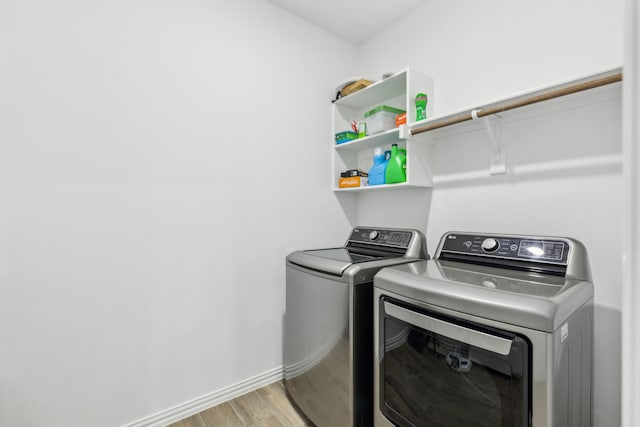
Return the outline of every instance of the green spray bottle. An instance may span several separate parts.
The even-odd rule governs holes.
[[[427,118],[427,114],[426,110],[428,99],[427,95],[424,93],[418,93],[415,98],[416,112],[416,121],[423,120]]]
[[[406,182],[406,150],[398,148],[397,144],[393,144],[391,147],[391,156],[385,172],[385,183],[388,184]]]

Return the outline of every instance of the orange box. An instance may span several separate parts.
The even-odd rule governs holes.
[[[398,127],[403,124],[406,124],[406,112],[404,113],[398,114],[395,121],[396,127]]]
[[[354,177],[339,178],[339,188],[350,188],[364,186],[367,181],[367,177],[354,176]]]

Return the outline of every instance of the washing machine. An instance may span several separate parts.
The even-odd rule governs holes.
[[[382,269],[374,278],[374,426],[482,426],[586,427],[592,425],[593,355],[593,288],[586,248],[579,242],[570,238],[458,232],[449,232],[442,237],[433,260]]]
[[[372,426],[373,413],[373,386],[372,375],[373,353],[373,276],[382,268],[427,259],[425,236],[416,230],[363,227],[355,227],[344,245],[336,248],[296,251],[286,257],[286,310],[284,318],[283,350],[285,374],[285,388],[290,399],[318,427]]]

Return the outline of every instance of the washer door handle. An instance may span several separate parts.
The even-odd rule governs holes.
[[[384,306],[385,313],[393,317],[423,329],[431,331],[449,338],[481,348],[502,355],[508,355],[511,350],[512,340],[503,338],[490,334],[474,330],[425,315],[396,305],[392,303],[385,301]]]

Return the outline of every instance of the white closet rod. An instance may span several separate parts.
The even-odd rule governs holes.
[[[410,134],[414,135],[482,117],[491,115],[564,96],[610,84],[616,83],[622,81],[622,72],[618,70],[603,73],[593,77],[562,85],[553,87],[533,95],[526,95],[510,100],[488,105],[484,107],[468,111],[449,117],[444,118],[410,130]]]

